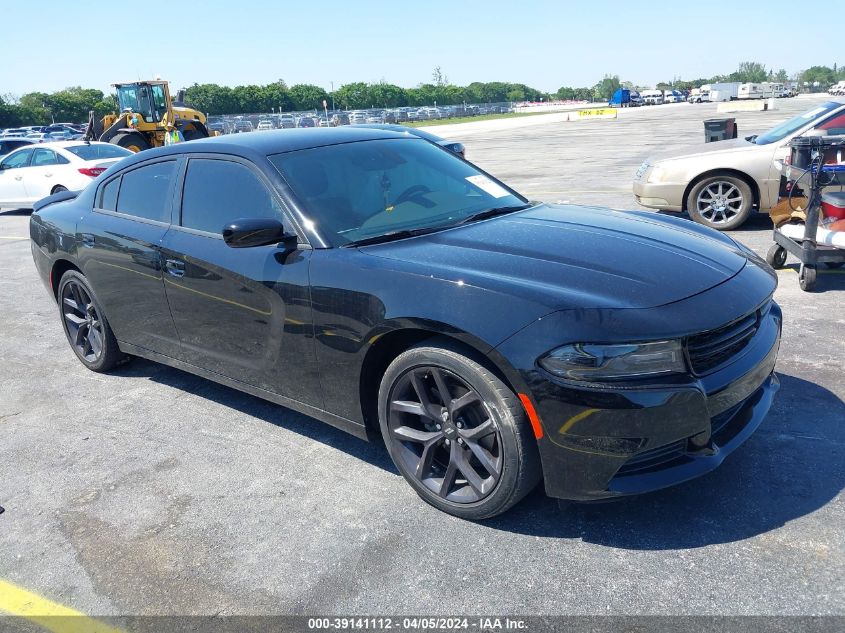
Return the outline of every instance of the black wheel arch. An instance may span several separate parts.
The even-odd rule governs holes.
[[[490,370],[515,393],[524,392],[527,388],[518,374],[508,362],[495,348],[469,333],[451,328],[445,324],[409,322],[384,327],[369,337],[370,345],[364,350],[359,379],[359,402],[369,441],[382,441],[378,417],[378,393],[381,380],[389,364],[405,351],[421,343],[444,347],[462,353]]]
[[[58,289],[61,278],[69,270],[74,270],[84,275],[84,274],[78,266],[69,260],[63,258],[59,258],[53,262],[50,274],[50,283],[54,299],[58,302]]]
[[[744,181],[751,188],[753,199],[752,204],[759,209],[760,201],[760,190],[755,180],[743,171],[726,168],[720,168],[704,172],[692,179],[685,189],[682,201],[682,207],[683,211],[688,211],[687,201],[690,193],[696,185],[706,178],[717,176],[730,176],[738,178]]]

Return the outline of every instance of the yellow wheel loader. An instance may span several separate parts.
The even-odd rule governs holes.
[[[112,143],[136,152],[164,145],[167,121],[173,122],[186,141],[210,136],[207,128],[205,115],[199,111],[183,106],[181,90],[175,102],[171,100],[168,81],[155,80],[112,84],[115,89],[120,114],[107,114],[100,120],[95,119],[93,111],[90,113],[86,139]]]

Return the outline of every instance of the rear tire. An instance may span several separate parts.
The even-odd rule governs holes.
[[[733,230],[742,225],[752,213],[753,195],[751,188],[746,181],[735,176],[717,174],[704,178],[693,187],[689,194],[686,202],[687,210],[691,219],[701,224],[720,231]]]
[[[379,389],[379,421],[385,444],[396,467],[423,500],[446,513],[468,520],[486,519],[505,512],[532,490],[541,478],[539,452],[523,408],[516,394],[493,373],[448,340],[422,343],[399,355],[386,370]],[[448,392],[446,398],[440,395],[442,390]]]
[[[55,194],[61,192],[67,191],[69,190],[65,187],[61,185],[57,185],[52,189],[51,194]]]
[[[72,349],[81,362],[90,370],[100,373],[109,371],[121,362],[124,358],[108,322],[94,293],[84,275],[74,270],[69,270],[60,279],[57,296],[60,316],[67,339]]]
[[[150,148],[150,145],[142,135],[138,133],[131,133],[123,132],[115,135],[110,141],[112,143],[118,145],[136,153]]]

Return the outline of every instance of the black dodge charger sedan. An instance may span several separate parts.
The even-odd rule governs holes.
[[[87,368],[104,373],[129,355],[152,359],[269,400],[365,438],[382,437],[398,470],[425,501],[460,518],[483,519],[507,510],[542,480],[549,496],[577,500],[594,500],[654,490],[696,477],[717,467],[763,421],[779,383],[774,372],[782,313],[772,299],[777,279],[765,262],[728,237],[687,221],[645,213],[541,204],[530,201],[465,160],[427,140],[382,130],[341,128],[292,130],[200,140],[144,152],[115,164],[78,195],[66,192],[41,201],[31,219],[32,254],[49,293],[55,297],[70,347]]]

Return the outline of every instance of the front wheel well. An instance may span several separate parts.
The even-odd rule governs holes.
[[[391,331],[380,336],[367,352],[361,367],[359,384],[361,409],[369,441],[381,441],[381,434],[378,417],[378,394],[381,381],[389,365],[401,354],[417,344],[430,340],[436,344],[438,340],[442,342],[448,342],[449,347],[456,348],[466,355],[487,368],[513,390],[513,386],[498,366],[485,354],[471,345],[454,337],[423,329],[408,328]]]
[[[759,208],[760,202],[760,192],[756,181],[747,174],[739,170],[727,169],[715,169],[701,174],[694,178],[687,186],[684,192],[682,200],[682,210],[689,212],[687,200],[693,188],[704,179],[716,176],[730,176],[738,178],[747,183],[751,189],[753,197],[753,204]]]
[[[63,275],[69,270],[74,270],[82,274],[82,271],[75,265],[69,261],[64,259],[59,259],[52,266],[50,274],[50,283],[54,298],[58,301],[58,289],[59,283]]]

